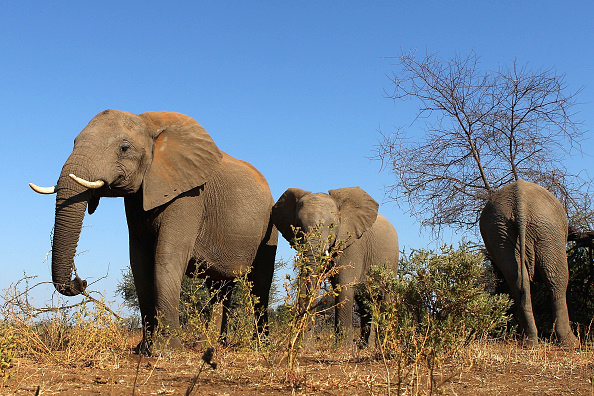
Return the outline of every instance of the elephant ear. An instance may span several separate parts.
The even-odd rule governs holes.
[[[296,218],[296,210],[297,202],[304,196],[310,194],[310,192],[297,188],[290,188],[285,191],[272,208],[272,212],[271,216],[273,222],[284,238],[292,244],[295,235],[291,226],[295,226]]]
[[[208,181],[209,177],[222,161],[223,154],[218,148],[210,136],[198,122],[190,117],[179,113],[159,111],[140,114],[140,116],[146,119],[154,141],[152,161],[144,177],[143,184],[143,204],[144,210],[149,210],[166,203],[183,193],[201,185]]]
[[[338,206],[339,210],[340,223],[337,235],[337,240],[345,241],[347,247],[357,239],[375,223],[377,217],[379,204],[368,194],[359,187],[349,187],[329,191],[329,195],[335,200]]]

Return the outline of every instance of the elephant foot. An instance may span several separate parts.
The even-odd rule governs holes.
[[[218,337],[218,341],[221,346],[226,347],[230,345],[230,344],[227,338],[226,334],[222,334]]]
[[[571,332],[570,334],[566,336],[561,338],[561,346],[564,348],[572,349],[581,347],[580,346],[580,342],[578,338],[574,335]]]
[[[141,354],[149,357],[154,355],[159,354],[167,350],[178,349],[182,349],[183,345],[179,337],[173,336],[167,337],[160,337],[153,342],[149,342],[149,340],[143,338],[139,343],[133,350],[135,354]]]
[[[133,349],[134,354],[142,355],[151,357],[151,347],[149,342],[144,337]]]
[[[528,347],[534,347],[538,346],[539,341],[537,336],[525,336],[523,340],[523,346]]]
[[[344,332],[337,332],[339,333],[335,333],[334,343],[336,346],[343,347],[358,347],[359,343],[359,340],[354,338],[352,333]]]
[[[182,349],[183,345],[179,337],[175,336],[160,336],[155,342],[153,346],[153,351],[161,351],[175,349]]]

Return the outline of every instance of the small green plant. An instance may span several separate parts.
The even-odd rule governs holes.
[[[568,252],[569,282],[567,292],[567,302],[572,322],[578,325],[577,332],[582,340],[587,339],[586,335],[594,317],[594,245],[592,237],[588,237],[578,242],[570,242]]]
[[[241,347],[254,347],[253,342],[260,343],[262,335],[257,332],[257,321],[263,313],[257,311],[258,298],[251,293],[252,283],[249,279],[249,273],[239,275],[233,280],[209,284],[209,280],[196,277],[185,277],[182,284],[180,300],[180,322],[182,326],[180,337],[187,346],[204,341],[210,346],[218,345],[221,330],[224,332],[225,342],[228,346]],[[222,323],[222,315],[226,315],[227,323]],[[221,329],[221,325],[227,328]],[[259,345],[255,345],[256,350]]]
[[[431,393],[436,392],[439,385],[434,378],[434,372],[444,359],[454,356],[472,340],[495,331],[507,321],[506,313],[511,303],[506,295],[494,296],[485,291],[486,275],[483,256],[479,252],[471,250],[467,243],[461,243],[458,249],[446,245],[437,253],[425,250],[413,251],[400,259],[399,273],[395,275],[383,266],[373,266],[370,271],[363,292],[371,309],[376,332],[378,349],[388,371],[394,365],[398,380],[397,389],[399,395],[405,383],[409,386],[419,380],[418,371],[421,366],[427,367]]]
[[[225,303],[229,308],[225,313],[227,317],[226,329],[221,329],[226,332],[225,341],[228,345],[237,346],[248,346],[254,341],[260,341],[261,334],[255,339],[258,318],[264,313],[256,312],[257,298],[251,294],[252,283],[249,279],[249,273],[239,274],[234,280],[215,282],[198,272],[191,276],[183,276],[180,293],[179,310],[181,329],[175,333],[188,346],[194,346],[204,343],[210,346],[216,345],[219,341],[223,311],[227,309]],[[137,307],[138,303],[132,275],[130,270],[122,272],[124,278],[119,282],[117,291],[124,299],[128,307]],[[161,333],[166,330],[161,328]]]
[[[206,279],[197,277],[192,277],[184,276],[181,287],[179,307],[181,329],[179,332],[180,339],[188,346],[194,346],[205,341],[210,346],[217,344],[219,335],[219,328],[213,324],[217,321],[216,315],[222,313],[222,303],[218,300],[223,291],[224,285],[211,288]]]
[[[257,311],[258,298],[251,293],[253,284],[248,278],[248,274],[246,273],[234,279],[233,291],[230,296],[231,300],[231,308],[229,315],[228,343],[241,348],[245,348],[258,351],[262,347],[264,340],[264,334],[258,331],[258,322],[264,313]]]

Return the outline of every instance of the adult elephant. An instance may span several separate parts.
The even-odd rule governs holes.
[[[490,258],[502,272],[509,286],[513,298],[518,309],[518,319],[529,344],[534,345],[538,343],[537,329],[532,310],[530,283],[538,269],[552,294],[553,306],[556,319],[555,330],[562,344],[573,347],[578,341],[571,330],[566,301],[566,293],[568,282],[568,268],[566,250],[568,223],[565,211],[559,200],[543,187],[523,180],[518,180],[491,194],[479,220],[480,231]]]
[[[366,310],[355,291],[355,285],[363,281],[370,266],[377,264],[386,264],[389,269],[396,272],[398,261],[398,238],[396,230],[386,218],[378,213],[378,203],[358,186],[331,190],[327,193],[313,193],[297,188],[290,188],[283,193],[272,209],[272,220],[285,239],[295,246],[295,233],[292,227],[298,227],[305,232],[310,232],[321,226],[319,230],[321,241],[329,241],[324,248],[329,251],[339,240],[343,251],[333,264],[339,266],[340,270],[331,280],[333,286],[339,285],[346,286],[341,288],[335,299],[335,330],[339,332],[343,331],[347,342],[353,341],[353,301],[357,302],[361,316],[361,341],[366,345],[370,332],[371,314]],[[314,262],[312,248],[307,253],[310,262]],[[318,241],[309,241],[314,247]]]
[[[74,257],[86,207],[91,215],[97,207],[100,197],[124,197],[130,244],[130,261],[144,325],[144,337],[137,349],[143,353],[150,353],[153,332],[158,324],[174,329],[179,327],[178,308],[182,276],[197,273],[215,281],[230,280],[251,270],[252,292],[259,298],[260,326],[265,322],[269,291],[272,280],[277,239],[277,232],[269,218],[274,201],[265,178],[249,163],[236,159],[221,151],[201,125],[189,116],[172,112],[148,112],[137,115],[122,111],[106,110],[95,116],[76,138],[73,150],[63,167],[57,185],[50,188],[31,187],[41,193],[57,193],[52,252],[52,278],[56,289],[64,295],[73,296],[85,291],[86,284],[74,271]],[[168,344],[173,347],[182,346],[178,337],[172,337]]]

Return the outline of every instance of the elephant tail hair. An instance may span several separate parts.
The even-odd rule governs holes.
[[[521,267],[522,285],[525,277],[528,277],[529,281],[532,280],[533,275],[527,254],[526,243],[526,238],[528,218],[526,203],[526,198],[520,188],[519,183],[516,183],[514,189],[515,216],[518,229],[518,239],[520,254],[520,262],[518,263]]]

